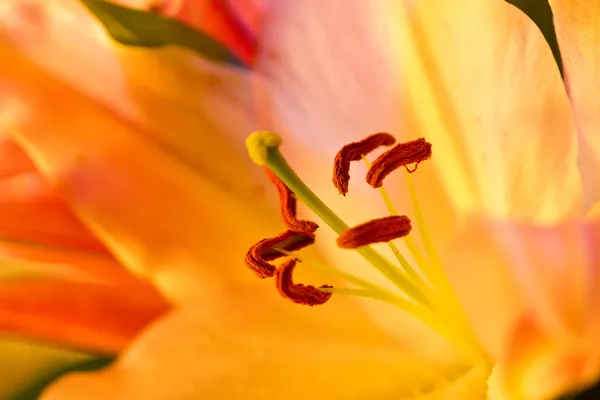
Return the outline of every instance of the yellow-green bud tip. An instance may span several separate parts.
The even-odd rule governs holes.
[[[246,140],[246,145],[250,158],[258,165],[263,165],[267,164],[268,158],[268,148],[278,148],[283,142],[281,136],[269,131],[257,131],[250,134]]]

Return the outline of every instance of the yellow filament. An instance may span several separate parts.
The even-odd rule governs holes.
[[[481,350],[476,346],[452,329],[442,320],[428,309],[415,303],[396,295],[389,295],[376,291],[360,289],[336,288],[320,288],[321,291],[334,294],[343,294],[374,299],[390,304],[404,311],[415,318],[420,320],[456,346],[465,356],[477,359],[481,359]]]
[[[446,300],[443,304],[450,314],[449,317],[458,324],[459,329],[470,338],[475,338],[467,318],[453,289],[447,277],[434,245],[429,235],[413,182],[409,172],[405,171],[406,178],[409,194],[413,207],[415,217],[422,241],[428,256],[431,261],[423,271],[436,289],[438,289]]]
[[[354,275],[349,273],[344,272],[338,269],[319,262],[317,261],[299,257],[293,253],[283,249],[277,248],[272,248],[275,250],[289,256],[293,257],[297,260],[305,264],[323,271],[331,275],[339,277],[349,282],[367,289],[391,295],[393,295],[393,293],[379,286]]]
[[[388,244],[393,253],[407,275],[420,290],[431,293],[431,288],[423,281],[421,277],[406,259],[394,243],[390,241]],[[388,210],[391,215],[399,215],[389,195],[383,186],[378,189]],[[425,260],[420,251],[415,245],[412,249],[407,245],[407,246],[413,255],[418,264]],[[370,168],[370,163],[364,155],[363,159],[368,168]],[[404,239],[405,243],[410,236],[405,236]],[[412,240],[411,238],[411,243],[415,243]]]

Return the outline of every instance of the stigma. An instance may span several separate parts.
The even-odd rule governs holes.
[[[370,135],[360,141],[344,145],[333,159],[332,185],[345,197],[349,192],[350,170],[352,162],[364,161],[369,168],[364,181],[379,191],[391,215],[376,216],[371,220],[349,226],[312,191],[305,184],[289,164],[279,149],[283,142],[280,136],[270,132],[262,131],[251,134],[246,141],[250,157],[257,164],[263,166],[267,175],[276,188],[279,196],[280,211],[286,230],[269,238],[263,238],[247,251],[246,265],[261,278],[274,278],[277,290],[285,298],[299,304],[314,306],[326,304],[334,295],[356,295],[392,304],[425,323],[465,353],[480,358],[482,351],[476,340],[464,313],[450,285],[427,231],[410,175],[416,171],[418,164],[432,157],[432,145],[423,138],[398,144],[393,135],[382,132]],[[394,292],[332,266],[325,266],[313,261],[301,259],[295,252],[313,244],[317,240],[319,225],[312,221],[299,220],[296,215],[298,201],[308,207],[338,235],[336,241],[338,247],[356,252],[397,287]],[[396,210],[383,184],[386,177],[404,166],[416,224],[419,229],[424,252],[412,236],[413,221]],[[334,287],[325,283],[318,287],[296,283],[292,279],[293,270],[303,263],[320,267],[355,287]],[[390,261],[370,245],[387,242],[397,262]],[[414,261],[412,265],[394,243],[403,240]],[[379,148],[393,146],[369,163],[368,155]]]

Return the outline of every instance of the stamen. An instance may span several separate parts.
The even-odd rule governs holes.
[[[410,219],[406,216],[401,215],[399,216],[391,216],[375,219],[359,225],[349,228],[340,234],[337,239],[337,243],[339,247],[347,249],[354,249],[375,243],[387,242],[408,235],[411,230],[411,224]]]
[[[350,178],[349,172],[351,161],[357,161],[377,148],[381,146],[388,146],[395,143],[395,137],[388,133],[377,133],[367,137],[361,141],[352,143],[346,145],[336,154],[334,162],[333,185],[339,190],[340,194],[345,195],[348,191],[348,186]]]
[[[419,163],[430,158],[432,154],[430,142],[426,142],[423,137],[414,141],[398,144],[374,160],[367,174],[367,181],[372,187],[377,188],[381,187],[385,178],[392,172],[403,165],[409,173],[415,172]],[[416,163],[414,169],[409,169],[408,164]]]
[[[263,239],[251,247],[246,254],[245,261],[246,265],[262,279],[271,277],[275,274],[277,267],[268,262],[284,256],[281,252],[274,249],[274,247],[280,248],[289,251],[296,251],[314,243],[315,238],[313,234],[298,233],[288,230],[275,237]]]
[[[317,230],[318,225],[312,221],[298,220],[296,216],[297,206],[297,202],[294,194],[269,168],[265,167],[266,174],[278,190],[282,217],[288,229],[295,232],[308,234],[313,233]]]
[[[331,298],[332,294],[330,293],[326,293],[313,286],[306,286],[302,284],[294,284],[292,276],[297,261],[293,258],[290,258],[281,264],[275,273],[275,278],[277,289],[282,296],[294,302],[294,303],[312,306],[324,304]],[[319,288],[332,288],[332,286],[324,285]]]

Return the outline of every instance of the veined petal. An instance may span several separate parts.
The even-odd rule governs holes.
[[[247,74],[210,63],[187,51],[178,48],[146,49],[117,46],[105,33],[99,22],[76,0],[27,0],[3,2],[0,6],[0,40],[32,60],[55,77],[100,103],[126,120],[131,121],[143,128],[144,135],[197,170],[217,185],[241,197],[252,198],[256,192],[256,176],[261,174],[247,158],[243,139],[258,127],[254,120],[249,79]]]
[[[561,79],[550,50],[540,31],[526,15],[508,3],[495,1],[459,1],[428,0],[416,2],[396,2],[398,23],[389,25],[396,28],[395,54],[402,72],[405,97],[404,113],[414,129],[431,141],[438,150],[431,162],[438,167],[443,181],[455,204],[460,210],[479,209],[495,215],[533,218],[537,221],[553,221],[579,212],[580,185],[576,163],[576,135],[575,126]]]
[[[249,302],[238,294],[234,300],[223,295],[218,298],[179,309],[146,332],[115,365],[101,373],[72,375],[60,380],[45,393],[44,400],[67,398],[116,399],[142,398],[151,400],[169,398],[180,400],[197,398],[258,399],[272,398],[301,399],[309,397],[342,400],[373,398],[378,399],[396,399],[415,394],[420,386],[427,387],[449,373],[443,368],[415,355],[412,349],[400,349],[390,338],[379,332],[360,312],[342,315],[327,307],[309,310],[285,303],[275,303],[260,296]],[[457,376],[464,369],[450,372],[450,376]],[[150,378],[154,384],[147,385]]]
[[[562,56],[565,74],[565,81],[577,121],[579,132],[579,164],[583,185],[584,205],[586,209],[600,199],[600,136],[598,132],[600,125],[600,28],[597,21],[600,17],[600,6],[596,3],[583,0],[550,0],[559,44]]]
[[[261,190],[256,187],[254,198],[236,197],[160,146],[136,126],[128,124],[103,107],[56,81],[17,54],[4,50],[8,63],[0,77],[1,101],[18,104],[24,112],[13,121],[14,137],[33,159],[37,167],[67,201],[76,214],[126,267],[153,280],[169,298],[178,300],[199,295],[201,291],[236,283],[259,284],[252,273],[243,267],[243,255],[252,244],[278,230],[277,213],[264,206]],[[226,155],[221,155],[220,164],[230,163]],[[231,182],[239,178],[237,171],[232,171]],[[210,136],[214,131],[204,131],[199,136]],[[207,152],[219,153],[218,149],[206,149]],[[53,108],[45,107],[51,101]]]
[[[66,347],[83,349],[97,353],[115,354],[122,350],[143,328],[168,310],[169,306],[151,286],[95,283],[79,282],[73,279],[30,279],[6,279],[0,282],[0,331],[17,337],[34,338]]]

